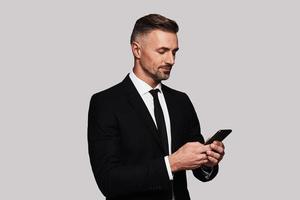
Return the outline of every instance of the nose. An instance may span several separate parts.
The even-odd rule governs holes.
[[[167,55],[165,60],[166,64],[174,65],[175,61],[175,57],[172,52],[169,52]]]

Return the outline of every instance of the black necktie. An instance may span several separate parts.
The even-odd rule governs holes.
[[[157,127],[159,135],[161,139],[161,140],[164,150],[165,155],[169,155],[168,146],[168,142],[167,135],[166,126],[163,113],[161,106],[159,102],[158,95],[159,89],[154,89],[156,90],[151,90],[149,91],[153,97],[154,99],[154,111]]]

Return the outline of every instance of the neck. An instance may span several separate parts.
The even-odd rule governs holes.
[[[142,69],[142,68],[135,65],[133,68],[133,71],[134,73],[137,77],[145,82],[153,88],[154,88],[161,82],[159,82],[155,80],[149,75],[147,75],[149,74]]]

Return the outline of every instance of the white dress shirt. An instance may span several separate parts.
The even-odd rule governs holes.
[[[163,113],[166,125],[167,137],[168,141],[168,145],[169,155],[171,152],[171,131],[170,120],[168,111],[165,99],[161,88],[161,84],[160,83],[154,88],[153,88],[145,82],[137,77],[134,73],[133,70],[129,75],[130,78],[134,85],[144,102],[156,126],[157,126],[156,123],[154,111],[154,102],[153,97],[149,91],[153,89],[159,89],[160,92],[158,92],[158,97]],[[168,156],[165,156],[164,158],[166,166],[166,167],[169,177],[170,180],[173,180],[173,176],[170,165],[169,161]]]

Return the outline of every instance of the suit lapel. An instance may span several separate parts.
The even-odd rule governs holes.
[[[149,133],[153,136],[155,140],[158,144],[160,147],[162,151],[164,151],[154,122],[143,100],[139,94],[131,80],[130,79],[128,74],[122,82],[126,93],[127,93],[126,96],[128,97],[128,101],[129,103],[136,112],[141,118],[142,120],[145,124],[149,131],[147,132]]]

